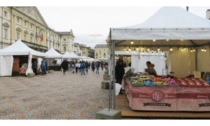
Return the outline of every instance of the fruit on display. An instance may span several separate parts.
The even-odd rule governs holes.
[[[138,86],[173,86],[177,85],[174,79],[170,78],[163,77],[159,77],[149,76],[150,75],[146,76],[145,75],[143,76],[136,77],[130,78],[130,79],[133,85]]]
[[[141,75],[143,76],[135,77],[131,77],[130,80],[134,86],[172,86],[191,87],[208,86],[210,86],[210,85],[207,81],[200,78],[178,78],[166,77],[164,76],[158,77],[146,75]]]

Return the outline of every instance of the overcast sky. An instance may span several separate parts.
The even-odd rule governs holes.
[[[161,8],[161,6],[151,7],[96,7],[92,7],[88,6],[84,7],[53,7],[45,6],[47,7],[41,6],[43,7],[38,7],[38,8],[46,22],[47,22],[48,26],[56,31],[70,31],[70,29],[72,29],[75,36],[75,42],[84,43],[88,46],[92,47],[93,48],[96,44],[105,43],[105,40],[108,35],[109,31],[110,28],[117,27],[121,27],[133,25],[143,22],[146,20],[159,9]],[[189,12],[193,13],[201,17],[206,18],[206,10],[210,8],[210,7],[193,7],[189,6]],[[183,6],[179,6],[185,9],[187,7]]]
[[[75,42],[84,43],[88,46],[93,48],[96,44],[105,43],[106,38],[108,35],[110,28],[117,27],[123,27],[138,24],[145,21],[161,7],[164,6],[179,6],[184,8],[188,5],[190,7],[189,11],[204,18],[205,18],[206,10],[210,8],[210,7],[203,7],[210,5],[208,0],[50,0],[40,0],[42,1],[36,0],[0,0],[1,6],[37,6],[43,17],[47,23],[49,27],[57,31],[70,31],[71,28],[75,36]]]

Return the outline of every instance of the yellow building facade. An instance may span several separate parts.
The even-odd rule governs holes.
[[[16,40],[20,39],[26,44],[30,47],[36,50],[40,51],[45,52],[51,48],[53,48],[62,53],[66,51],[73,51],[73,46],[74,36],[72,30],[68,32],[57,32],[48,27],[47,23],[45,21],[39,11],[36,7],[0,7],[0,38],[0,49],[4,48],[10,45],[16,41]]]
[[[107,44],[99,44],[95,46],[95,59],[102,60],[110,59],[109,58],[109,47],[108,49]]]

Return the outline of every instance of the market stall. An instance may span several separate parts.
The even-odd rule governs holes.
[[[54,48],[52,48],[45,53],[47,59],[48,65],[48,70],[52,70],[59,71],[61,70],[61,68],[60,64],[57,63],[57,60],[61,60],[62,56],[61,54],[57,52]]]
[[[17,40],[16,42],[9,46],[5,48],[0,50],[1,64],[0,66],[1,66],[0,76],[10,76],[13,74],[17,75],[22,74],[26,75],[31,74],[33,74],[32,65],[32,60],[34,60],[38,58],[39,57],[45,57],[45,54],[34,50],[30,48],[26,45],[20,40]],[[37,61],[36,63],[38,63]]]
[[[128,98],[130,107],[135,110],[178,111],[210,111],[209,88],[206,82],[203,82],[202,86],[194,86],[187,84],[184,87],[178,79],[186,79],[185,77],[192,74],[196,71],[210,72],[210,66],[208,65],[210,60],[209,49],[210,41],[210,24],[209,20],[202,18],[188,12],[181,8],[177,7],[163,7],[152,16],[144,23],[128,27],[120,28],[111,28],[108,39],[108,44],[110,45],[112,62],[111,64],[112,82],[115,82],[115,50],[126,50],[130,49],[139,52],[147,52],[148,50],[152,50],[155,52],[168,52],[166,64],[167,64],[168,72],[173,72],[175,77],[179,78],[176,80],[177,86],[163,86],[159,87],[153,85],[153,87],[146,85],[138,87],[134,86],[132,82],[127,78],[125,82],[127,86],[126,88],[127,98]],[[113,85],[114,88],[113,93],[113,108],[115,108],[115,89],[115,85]],[[154,100],[155,99],[161,99],[163,100]],[[147,95],[140,95],[145,93]],[[151,99],[153,95],[155,98]]]
[[[181,78],[161,77],[157,77],[149,76],[141,75],[143,76],[135,77],[125,78],[125,88],[130,108],[133,110],[166,111],[210,111],[209,106],[210,108],[210,100],[209,102],[210,94],[210,87],[209,83],[204,80],[200,78]]]

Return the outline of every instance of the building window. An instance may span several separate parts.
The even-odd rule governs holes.
[[[98,57],[98,53],[96,53],[96,57]]]
[[[31,24],[31,29],[33,29],[33,24]]]
[[[66,51],[66,46],[64,46],[64,51]]]
[[[27,21],[25,19],[24,24],[25,22],[25,26],[27,26]]]
[[[27,35],[25,33],[24,35],[24,40],[28,39],[27,38]]]
[[[19,24],[20,20],[19,17],[17,17],[17,21]]]
[[[33,42],[33,38],[34,37],[30,36],[30,42]]]
[[[106,55],[104,52],[104,57],[105,59]]]
[[[66,39],[63,40],[66,41]]]
[[[4,11],[4,16],[7,17],[7,11]]]
[[[20,39],[20,32],[17,32],[17,40]]]
[[[7,39],[8,37],[8,29],[6,28],[4,28],[4,39]]]

